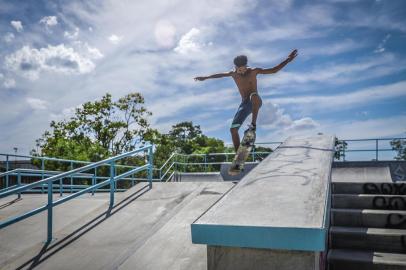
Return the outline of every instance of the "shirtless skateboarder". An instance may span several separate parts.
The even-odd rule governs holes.
[[[231,125],[230,130],[235,151],[237,151],[240,144],[240,140],[238,130],[248,116],[252,113],[252,122],[247,129],[254,131],[256,131],[256,122],[259,109],[262,105],[262,101],[258,93],[257,86],[257,74],[272,74],[277,72],[280,70],[290,62],[297,56],[297,51],[295,48],[289,55],[286,60],[285,60],[275,67],[269,68],[252,68],[247,66],[248,59],[246,55],[241,55],[234,58],[235,70],[228,72],[215,74],[208,76],[195,77],[195,81],[202,81],[209,79],[228,77],[232,77],[236,84],[241,95],[242,101],[235,115]]]

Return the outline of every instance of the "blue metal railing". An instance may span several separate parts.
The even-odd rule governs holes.
[[[348,153],[361,152],[371,152],[375,154],[374,157],[374,161],[379,161],[379,153],[382,152],[392,152],[396,151],[391,147],[392,148],[379,148],[379,143],[382,142],[389,142],[395,140],[406,140],[405,136],[404,138],[400,137],[401,138],[377,138],[359,139],[355,139],[337,140],[345,145],[345,146],[338,150],[338,151],[343,158],[343,161],[346,161],[346,154]],[[356,143],[359,142],[373,142],[375,147],[373,149],[367,148],[352,148],[348,149],[347,146],[348,148],[349,143]]]
[[[30,165],[32,160],[40,160],[40,169],[36,171],[44,171],[45,173],[46,167],[46,162],[56,162],[64,164],[64,163],[72,170],[74,169],[74,165],[84,165],[93,163],[88,161],[72,160],[68,159],[57,158],[42,156],[21,155],[13,154],[8,154],[0,153],[0,157],[4,157],[5,169],[6,172],[10,171],[10,167],[14,164],[14,166],[17,166],[17,158],[25,158],[30,160]],[[11,174],[6,174],[2,176],[6,177],[5,178],[6,186],[9,181]],[[133,166],[121,165],[117,164],[116,167],[119,168],[133,168]],[[70,177],[71,186],[73,186],[73,177]],[[46,175],[41,173],[41,179],[44,179]],[[42,192],[45,192],[44,188],[41,187]],[[95,170],[95,174],[97,177],[97,170]],[[16,161],[11,161],[13,157]]]
[[[172,173],[166,180],[169,180],[173,175],[175,171],[178,171],[179,166],[183,166],[183,168],[190,166],[204,166],[203,172],[207,172],[208,166],[213,165],[218,165],[224,162],[229,162],[229,157],[236,154],[232,152],[228,152],[226,153],[195,154],[190,154],[188,155],[176,153],[172,154],[161,167],[162,168],[157,169],[159,172],[159,181],[165,181],[165,177],[166,177],[172,169]],[[394,152],[394,148],[380,148],[379,142],[384,141],[402,140],[406,140],[406,138],[375,138],[371,139],[359,139],[337,140],[342,143],[344,142],[346,146],[337,150],[343,158],[343,161],[346,161],[346,154],[350,152],[370,152],[374,153],[375,160],[379,160],[379,153],[384,152]],[[358,148],[348,148],[348,144],[351,142],[375,142],[373,148],[366,148],[362,149]],[[257,156],[260,155],[262,156],[270,154],[272,152],[261,152],[255,151],[255,147],[251,153],[251,161],[255,162]],[[275,145],[274,149],[278,147],[283,142],[257,142],[256,145]],[[226,160],[217,162],[209,162],[208,158],[214,156],[224,156]],[[197,157],[195,156],[202,157],[202,162],[189,162],[190,157]],[[183,161],[179,161],[177,157],[183,158]],[[165,165],[169,167],[165,171],[164,169]]]
[[[41,177],[47,177],[57,175],[64,171],[47,171],[32,169],[26,169],[18,168],[4,173],[0,173],[0,178],[6,179],[5,180],[4,188],[0,189],[0,192],[17,187],[27,185],[24,183],[22,183],[22,178],[34,177],[41,180]],[[53,185],[54,191],[59,192],[61,197],[66,191],[72,193],[77,190],[85,188],[95,184],[100,180],[104,180],[110,178],[105,176],[99,176],[95,173],[78,173],[70,177],[71,183],[69,184],[64,184],[61,178],[60,183]],[[45,193],[46,191],[47,184],[43,182],[43,184],[32,189],[24,191],[24,193],[39,193],[37,192]],[[87,184],[77,184],[73,182],[73,179],[91,179],[91,185]],[[10,184],[10,180],[5,176],[12,176],[16,178],[14,186]],[[132,181],[132,186],[134,186],[135,177],[129,178],[122,178],[122,180]],[[105,189],[99,189],[96,191],[110,191]],[[116,189],[116,191],[124,191],[127,189]],[[92,194],[93,195],[95,191],[93,189]],[[129,168],[135,168],[134,166]],[[39,187],[41,189],[36,189]]]
[[[47,204],[28,212],[8,219],[4,221],[0,222],[0,229],[8,226],[44,211],[47,210],[47,243],[50,243],[52,239],[53,227],[53,207],[63,203],[83,194],[87,193],[107,185],[110,185],[110,195],[109,210],[114,206],[114,194],[117,181],[141,171],[148,170],[148,174],[149,188],[152,188],[153,155],[153,151],[152,144],[135,150],[100,161],[89,164],[82,167],[58,174],[33,183],[17,187],[0,192],[0,198],[2,198],[28,190],[46,183],[48,196]],[[106,180],[88,187],[55,201],[53,199],[53,183],[58,180],[76,175],[83,172],[102,166],[107,164],[110,166],[110,177]],[[116,161],[124,158],[133,156],[140,152],[144,152],[148,150],[148,161],[145,165],[133,168],[119,175],[116,175]]]

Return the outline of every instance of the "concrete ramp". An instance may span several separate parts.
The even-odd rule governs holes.
[[[361,183],[370,182],[392,182],[391,172],[389,166],[383,167],[361,167],[333,168],[332,175],[332,181],[335,182],[363,182]]]
[[[46,235],[46,213],[34,216],[0,231],[0,269],[28,269],[34,265],[39,269],[186,269],[207,269],[206,250],[203,246],[196,246],[191,243],[190,225],[201,213],[205,211],[226,192],[235,185],[231,183],[201,183],[154,183],[153,188],[148,190],[147,184],[141,183],[124,193],[117,194],[115,206],[111,213],[106,212],[108,205],[108,194],[85,195],[56,207],[54,217],[54,241],[46,248],[43,242]],[[1,219],[19,212],[30,210],[46,202],[46,195],[24,195],[22,200],[9,204],[10,200],[1,199],[0,204],[4,206],[0,210]]]

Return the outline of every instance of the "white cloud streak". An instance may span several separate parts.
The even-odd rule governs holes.
[[[56,46],[47,45],[48,47],[37,49],[25,46],[11,55],[6,56],[5,60],[5,64],[8,69],[22,75],[31,80],[35,80],[39,78],[39,74],[44,71],[69,74],[82,74],[91,72],[95,68],[95,64],[92,60],[92,58],[86,58],[72,48],[67,47],[63,44]]]
[[[22,32],[24,28],[21,21],[11,21],[10,23],[13,28],[18,32]]]
[[[15,35],[13,33],[9,32],[5,34],[3,38],[6,43],[10,43],[15,39]]]
[[[25,99],[27,103],[32,109],[37,110],[46,110],[48,105],[48,103],[44,100],[43,100],[36,98],[29,97]]]
[[[56,16],[46,16],[42,18],[39,22],[39,23],[45,25],[43,26],[49,27],[56,26],[58,24],[58,20]]]
[[[120,43],[122,41],[123,37],[124,36],[118,36],[114,34],[110,35],[112,36],[109,36],[108,40],[113,44],[116,45]]]
[[[333,95],[324,96],[322,95],[286,97],[287,98],[272,98],[273,101],[278,104],[293,104],[305,106],[307,110],[321,110],[325,109],[334,110],[338,110],[355,107],[364,104],[371,104],[389,99],[404,97],[406,96],[406,81],[400,81],[400,82],[384,85],[370,87],[356,91],[349,92]]]

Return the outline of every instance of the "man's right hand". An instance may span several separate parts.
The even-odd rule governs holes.
[[[293,50],[289,55],[288,58],[289,62],[293,60],[297,55],[297,49]]]
[[[203,81],[208,78],[205,77],[195,77],[194,80],[197,81]]]

